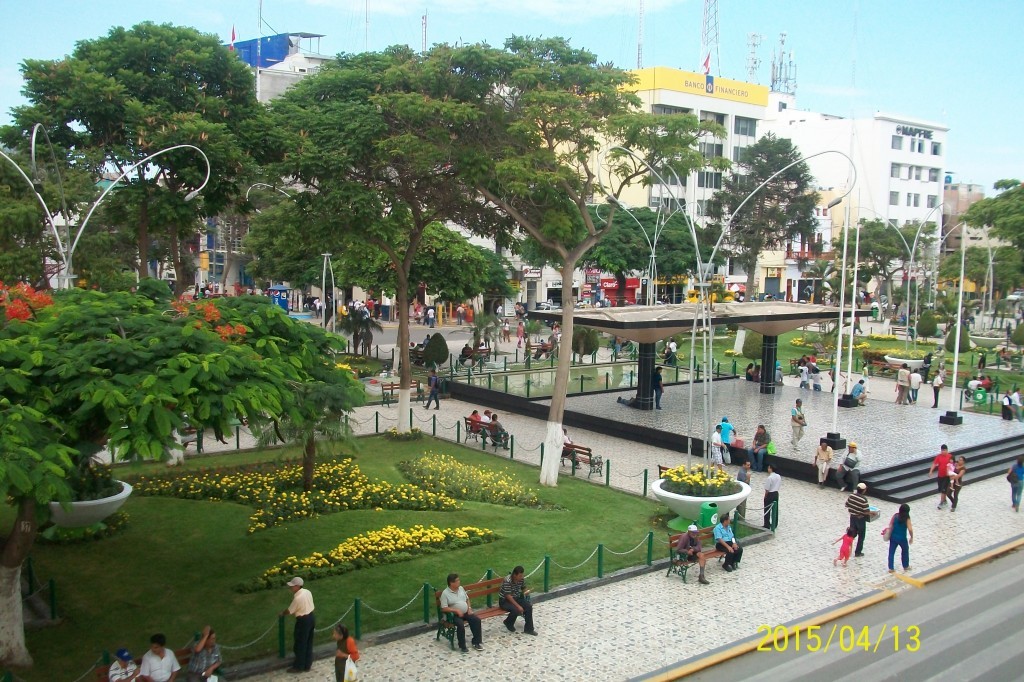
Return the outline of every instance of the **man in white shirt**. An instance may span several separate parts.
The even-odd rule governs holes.
[[[904,362],[902,366],[897,372],[896,385],[896,404],[908,404],[908,398],[910,383],[910,373],[909,366]]]
[[[909,400],[910,404],[916,404],[918,397],[918,392],[923,382],[923,378],[918,369],[914,369],[909,376]]]
[[[940,391],[945,382],[945,370],[940,368],[936,373],[931,383],[933,390],[933,403],[932,407],[933,409],[938,407],[939,397]]]
[[[139,679],[145,682],[174,682],[181,668],[173,652],[166,649],[166,638],[164,634],[159,633],[152,635],[150,648],[142,658],[139,674]]]
[[[294,577],[286,584],[293,594],[293,599],[289,607],[281,612],[282,616],[293,615],[296,619],[294,630],[294,663],[288,672],[301,672],[311,670],[313,659],[313,639],[315,626],[314,605],[311,592],[303,587],[305,581],[300,577]]]
[[[448,587],[442,591],[440,598],[441,611],[452,614],[456,626],[459,649],[464,653],[468,652],[465,639],[465,624],[469,624],[472,634],[472,647],[477,650],[482,650],[482,634],[480,618],[473,613],[466,590],[461,586],[459,574],[453,573],[448,575],[447,582]]]
[[[779,492],[781,485],[781,476],[775,471],[775,467],[770,462],[767,466],[768,475],[764,482],[764,489],[763,506],[764,510],[763,521],[763,528],[773,530],[771,522],[773,513],[777,523],[778,514],[776,509],[779,497]]]
[[[1014,387],[1013,393],[1011,395],[1011,408],[1013,411],[1015,418],[1019,421],[1024,421],[1024,412],[1022,412],[1022,401],[1020,393],[1017,387]]]
[[[806,364],[801,364],[799,367],[799,377],[800,381],[799,388],[803,389],[806,388],[810,388],[809,377],[809,370]]]

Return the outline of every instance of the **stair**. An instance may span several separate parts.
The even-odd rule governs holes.
[[[934,458],[931,454],[925,457],[869,472],[861,476],[861,481],[868,485],[868,493],[871,497],[898,504],[937,495],[936,476],[927,477],[927,472]],[[975,445],[953,451],[954,458],[963,455],[967,461],[967,472],[964,485],[1005,474],[1011,463],[1024,452],[1024,434]]]

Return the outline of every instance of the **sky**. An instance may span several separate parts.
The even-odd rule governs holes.
[[[1017,0],[977,0],[967,3],[944,0],[723,0],[719,1],[719,76],[768,85],[771,60],[783,32],[797,68],[797,108],[860,118],[881,111],[949,126],[946,165],[955,182],[981,184],[990,196],[996,179],[1023,177],[1024,140],[1013,121],[1024,109],[1024,94],[1017,71],[1024,62],[1024,42],[1018,36],[1024,21],[1024,3]],[[281,0],[262,0],[262,35],[293,32],[321,33],[319,53],[377,51],[394,44],[422,45],[422,16],[427,15],[427,43],[485,42],[497,46],[511,35],[562,36],[595,53],[600,60],[625,68],[636,68],[641,0]],[[255,38],[260,31],[260,0],[35,0],[0,0],[6,32],[0,43],[0,125],[10,123],[10,108],[22,104],[20,65],[25,59],[58,59],[72,52],[77,41],[102,37],[114,26],[130,26],[143,21],[187,25],[229,41],[233,26],[238,40]],[[644,7],[643,65],[700,71],[703,0],[645,0]],[[761,34],[757,78],[748,77],[748,34]]]

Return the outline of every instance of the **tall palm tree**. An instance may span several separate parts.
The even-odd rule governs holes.
[[[349,351],[355,354],[359,354],[362,348],[362,355],[369,356],[375,332],[379,333],[383,331],[382,325],[364,310],[354,312],[339,318],[338,325],[341,332],[352,337],[352,347]]]

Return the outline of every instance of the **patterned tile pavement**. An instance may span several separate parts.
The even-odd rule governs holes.
[[[365,680],[625,680],[755,634],[758,625],[784,623],[885,586],[895,590],[912,589],[886,572],[886,544],[879,538],[883,523],[870,524],[864,556],[844,568],[831,565],[837,551],[831,542],[842,535],[847,523],[843,493],[800,482],[784,480],[780,498],[781,524],[774,538],[747,551],[740,572],[726,573],[717,566],[708,567],[708,587],[654,573],[539,603],[535,612],[539,638],[507,633],[496,618],[484,622],[484,651],[462,655],[428,633],[364,649],[360,667]],[[912,573],[923,571],[1024,533],[1024,517],[1010,510],[1007,485],[1000,477],[966,486],[958,512],[937,511],[933,500],[913,503],[912,514],[917,540],[911,548]],[[612,460],[611,485],[639,494],[643,469],[682,462],[685,456],[583,430],[573,430],[572,437]],[[501,418],[518,442],[515,459],[538,464],[537,444],[543,438],[544,422],[509,414]],[[433,416],[438,415],[439,435],[453,431],[455,422],[475,406],[448,399],[437,412],[413,406],[416,425],[429,430]],[[333,680],[332,662],[323,659],[307,674],[269,673],[258,680]],[[897,413],[893,405],[864,408],[863,432],[882,431],[883,415]],[[359,408],[351,424],[359,433],[373,432],[373,408]],[[905,418],[896,425],[899,429],[913,428],[929,446],[935,439],[936,426],[906,426]],[[750,508],[760,507],[763,475],[755,475]],[[394,425],[397,407],[381,409],[381,429]],[[920,406],[899,408],[903,413],[934,415],[935,411]],[[882,519],[889,518],[896,506],[882,503]],[[780,398],[796,395],[795,390],[786,390]],[[328,618],[330,605],[319,606]]]

